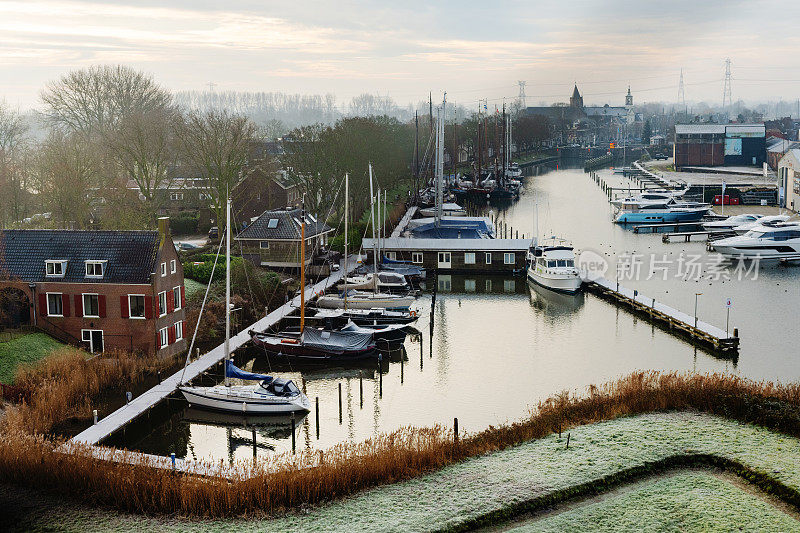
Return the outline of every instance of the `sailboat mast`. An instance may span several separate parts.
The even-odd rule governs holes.
[[[226,270],[225,311],[225,333],[224,352],[226,363],[225,386],[230,386],[230,381],[227,372],[227,363],[230,359],[230,299],[230,254],[231,226],[231,203],[229,193],[226,202],[226,233],[225,237],[226,245]]]
[[[377,266],[378,262],[377,251],[376,233],[375,228],[375,199],[373,191],[373,169],[370,161],[369,166],[369,183],[370,191],[371,223],[372,229],[373,251],[373,269],[374,273],[373,280],[373,287],[377,293]]]
[[[301,203],[301,232],[300,255],[300,284],[301,288],[300,313],[300,333],[302,334],[304,330],[305,316],[305,296],[304,292],[305,288],[305,214],[304,194]]]
[[[349,207],[349,174],[346,173],[345,180],[345,228],[344,251],[344,309],[347,310],[347,275],[348,253],[348,229]]]
[[[480,185],[480,181],[482,168],[482,155],[481,132],[481,119],[480,102],[479,100],[478,107],[477,123],[476,126],[477,138],[478,164],[477,175],[474,181],[474,185],[476,188]]]
[[[435,216],[436,227],[439,227],[441,223],[443,198],[443,178],[444,128],[446,97],[446,92],[442,104],[442,108],[440,109],[437,124],[436,151],[436,193]]]

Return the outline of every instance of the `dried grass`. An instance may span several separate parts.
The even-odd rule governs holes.
[[[430,428],[405,428],[356,444],[341,444],[323,452],[307,451],[229,466],[207,463],[208,477],[178,474],[153,466],[152,460],[137,454],[126,454],[123,461],[107,461],[85,447],[73,446],[68,454],[55,451],[61,442],[43,436],[39,430],[60,415],[56,403],[39,400],[3,421],[0,433],[0,476],[4,479],[33,487],[50,487],[90,503],[109,505],[128,511],[144,513],[177,513],[194,516],[217,517],[280,512],[341,497],[377,485],[408,479],[470,457],[492,452],[578,425],[654,411],[677,410],[696,410],[762,425],[795,436],[800,436],[800,386],[751,381],[726,375],[696,375],[650,372],[638,372],[602,387],[591,387],[585,396],[575,397],[563,393],[539,404],[526,420],[454,439],[451,429],[438,426]],[[67,401],[80,406],[91,391],[99,391],[105,378],[83,377],[76,387],[67,387]],[[61,374],[57,364],[46,373],[58,381],[75,377],[71,372]]]

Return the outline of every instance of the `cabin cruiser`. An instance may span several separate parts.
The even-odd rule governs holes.
[[[737,259],[741,258],[752,259],[784,259],[791,260],[800,259],[800,222],[776,222],[753,227],[746,234],[710,242],[711,249],[728,258]]]
[[[734,215],[722,220],[716,220],[703,223],[704,229],[711,230],[730,230],[738,226],[758,221],[764,215],[756,214],[737,214],[739,215]]]
[[[788,221],[790,217],[789,215],[769,215],[758,218],[756,221],[748,222],[733,227],[733,231],[739,235],[743,235],[758,226],[779,223]]]
[[[679,204],[673,203],[654,205],[646,207],[640,207],[635,204],[623,204],[620,211],[615,218],[615,222],[622,224],[630,224],[634,223],[645,224],[656,224],[686,222],[698,222],[707,214],[710,209],[710,205],[706,204],[701,204],[691,205],[688,203]]]
[[[189,405],[222,411],[255,414],[272,414],[311,411],[311,405],[304,393],[290,380],[242,371],[233,365],[230,360],[226,360],[226,381],[231,378],[261,381],[254,385],[231,385],[201,386],[183,385],[179,387]]]
[[[528,262],[527,277],[535,283],[550,290],[572,294],[580,290],[582,282],[579,272],[575,265],[574,248],[563,241],[559,242],[554,240],[552,244],[536,245],[532,246],[528,253]]]
[[[341,317],[348,319],[358,325],[365,326],[377,326],[395,324],[400,324],[407,325],[414,322],[419,318],[417,312],[413,310],[409,311],[392,311],[382,308],[360,309],[317,309],[314,318],[320,318],[324,319],[328,318],[335,319]]]
[[[635,205],[641,208],[665,204],[694,205],[708,205],[695,202],[685,202],[681,199],[687,190],[678,190],[674,191],[662,190],[650,190],[639,195],[624,197],[626,198],[616,198],[610,202],[619,209],[624,205]]]
[[[391,310],[407,310],[415,300],[415,296],[406,296],[382,293],[377,293],[354,290],[348,288],[348,290],[337,294],[323,294],[317,300],[317,306],[321,308],[334,309],[343,309],[347,308],[360,309],[370,309],[378,307]]]
[[[376,273],[367,273],[362,275],[352,276],[348,276],[345,283],[342,283],[336,286],[340,290],[347,288],[359,290],[376,290],[385,293],[389,293],[396,294],[400,293],[405,294],[409,292],[412,288],[404,275],[396,272],[386,271]]]

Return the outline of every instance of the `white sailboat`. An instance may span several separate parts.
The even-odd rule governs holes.
[[[226,246],[226,326],[224,347],[225,363],[225,380],[223,385],[209,386],[196,386],[185,384],[180,385],[179,389],[191,406],[227,412],[258,414],[264,415],[297,412],[307,412],[311,410],[310,402],[304,393],[290,380],[259,374],[245,372],[234,366],[230,358],[230,255],[231,225],[231,203],[228,197],[227,204],[227,225],[225,238]],[[231,385],[230,378],[237,378],[245,380],[256,380],[260,383],[253,385]]]

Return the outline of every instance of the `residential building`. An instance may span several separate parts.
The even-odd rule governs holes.
[[[794,211],[800,211],[800,149],[796,148],[788,151],[778,163],[778,173],[779,195],[781,190],[784,192],[784,201],[780,205],[791,209]]]
[[[115,349],[169,356],[186,350],[185,295],[183,271],[170,234],[168,218],[159,218],[159,231],[0,230],[0,291],[10,291],[19,296],[16,300],[27,304],[17,311],[17,321],[27,322],[62,341],[82,345],[94,353]],[[27,316],[20,315],[27,308]]]
[[[305,236],[306,242],[305,265],[311,264],[313,257],[328,245],[328,236],[334,230],[314,215],[306,213],[304,221],[301,221],[301,209],[292,208],[266,211],[234,238],[242,244],[243,256],[255,264],[272,268],[300,269],[301,224],[305,224]]]
[[[291,179],[287,170],[274,171],[260,168],[251,172],[236,185],[232,192],[232,208],[237,220],[245,225],[248,225],[266,211],[291,207],[298,208],[301,200],[301,194],[296,182]]]

